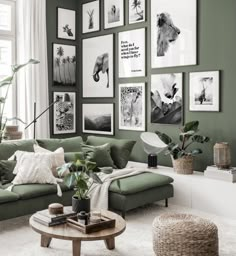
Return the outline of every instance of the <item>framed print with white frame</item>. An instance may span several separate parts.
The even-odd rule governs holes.
[[[99,0],[95,0],[97,1],[87,2],[89,3],[84,3],[82,8],[83,24],[83,33],[86,33],[98,31],[100,30],[100,11]]]
[[[104,28],[107,29],[124,25],[124,0],[104,0]]]
[[[114,104],[109,104],[111,103],[105,104],[101,103],[93,104],[86,103],[82,105],[82,121],[83,125],[82,129],[83,133],[88,133],[106,135],[114,135]]]
[[[129,24],[140,23],[138,22],[143,22],[145,21],[145,17],[146,9],[145,11],[146,4],[146,0],[129,0]]]
[[[192,111],[206,111],[219,112],[220,110],[220,97],[219,99],[220,91],[220,71],[207,71],[203,72],[193,72],[189,74],[189,110]]]
[[[145,105],[146,107],[145,100],[146,96],[145,89],[145,83],[134,83],[130,84],[120,84],[119,87],[119,129],[122,130],[145,131],[146,129],[146,112]]]

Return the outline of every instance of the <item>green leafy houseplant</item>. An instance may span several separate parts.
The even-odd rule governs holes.
[[[18,64],[12,66],[12,75],[8,77],[7,77],[1,81],[0,82],[0,89],[4,87],[6,87],[6,92],[4,97],[0,97],[0,144],[2,141],[4,132],[7,122],[8,121],[17,120],[23,123],[24,123],[22,120],[16,117],[11,118],[7,117],[4,116],[4,113],[6,101],[8,96],[10,87],[12,84],[16,74],[19,70],[26,66],[30,64],[37,64],[40,62],[31,58],[29,61],[23,64],[18,65]]]

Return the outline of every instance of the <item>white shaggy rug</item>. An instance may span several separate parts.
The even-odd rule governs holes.
[[[116,238],[116,249],[112,251],[108,251],[105,247],[103,241],[87,242],[82,242],[82,247],[81,252],[82,256],[154,256],[152,248],[152,223],[155,217],[166,212],[174,212],[191,213],[212,220],[218,226],[220,243],[220,256],[232,256],[236,255],[236,220],[227,219],[201,212],[177,206],[170,205],[168,209],[160,205],[152,205],[147,207],[135,210],[128,213],[126,218],[127,224],[127,228],[125,232]],[[49,248],[40,248],[40,235],[33,231],[29,226],[28,222],[29,216],[28,216],[0,222],[0,255],[5,256],[67,256],[72,255],[72,246],[70,241],[66,241],[53,239]]]

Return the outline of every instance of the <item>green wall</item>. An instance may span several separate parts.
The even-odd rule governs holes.
[[[153,131],[157,130],[164,131],[170,135],[177,138],[178,130],[179,127],[174,125],[159,125],[150,123],[150,109],[149,102],[151,74],[157,74],[173,72],[184,72],[184,121],[199,120],[202,134],[211,137],[211,143],[203,146],[204,154],[198,157],[195,162],[197,170],[203,171],[206,166],[212,164],[213,154],[213,146],[215,142],[226,141],[231,144],[233,165],[236,166],[236,161],[233,156],[236,154],[235,136],[234,135],[236,130],[235,107],[236,83],[235,84],[236,64],[236,50],[235,52],[236,32],[235,28],[236,20],[236,0],[198,0],[198,58],[198,65],[194,66],[166,68],[158,69],[151,69],[150,16],[150,0],[146,0],[147,4],[147,21],[144,23],[140,23],[107,30],[103,29],[104,20],[103,9],[103,0],[100,0],[101,4],[101,31],[83,35],[81,32],[82,20],[82,4],[90,1],[62,1],[48,0],[48,14],[49,54],[49,69],[51,64],[51,43],[55,38],[56,33],[55,9],[56,5],[64,3],[72,8],[78,3],[77,25],[79,34],[77,58],[78,68],[77,101],[78,123],[77,121],[78,134],[81,134],[81,103],[112,102],[116,103],[115,108],[115,138],[126,138],[138,140],[132,155],[132,159],[138,161],[146,161],[147,156],[143,151],[139,136],[139,132],[118,131],[118,84],[129,82],[146,82],[147,86],[147,131]],[[102,35],[114,33],[115,37],[115,99],[82,99],[81,93],[82,85],[82,39]],[[141,79],[137,78],[133,79],[118,79],[118,32],[145,27],[147,31],[147,76]],[[211,71],[214,70],[221,70],[221,90],[220,94],[221,102],[221,110],[219,113],[202,112],[189,112],[189,102],[188,98],[189,92],[189,85],[188,73],[194,71]],[[170,157],[162,154],[159,157],[160,164],[167,165],[171,165]],[[125,24],[128,24],[128,1],[125,0]],[[51,75],[49,75],[49,81],[51,82]],[[183,16],[185,11],[183,7]]]

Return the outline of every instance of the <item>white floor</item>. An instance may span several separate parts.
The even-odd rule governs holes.
[[[160,205],[153,205],[132,211],[127,214],[127,228],[125,232],[116,239],[116,249],[112,251],[108,251],[102,241],[92,242],[82,242],[82,256],[154,256],[152,249],[152,223],[155,217],[166,212],[176,212],[191,213],[212,220],[218,226],[220,243],[220,256],[236,256],[236,220],[231,220],[205,213],[190,209],[172,205],[167,208]],[[53,240],[49,248],[42,248],[39,246],[40,236],[31,229],[28,224],[28,216],[0,222],[0,256],[67,256],[72,255],[71,241]]]

